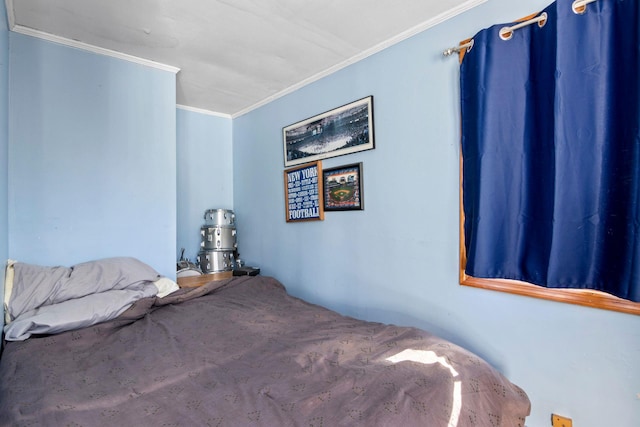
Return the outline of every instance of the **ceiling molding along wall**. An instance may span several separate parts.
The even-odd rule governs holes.
[[[168,65],[126,54],[77,41],[54,35],[18,25],[14,25],[11,31],[67,46],[76,48],[94,53],[111,57],[139,64],[145,66],[170,72],[177,74],[181,69],[174,66]]]
[[[194,112],[207,115],[215,116],[223,118],[231,119],[233,115],[229,114],[216,112],[200,108],[187,106],[185,105],[177,104],[176,107],[183,110]]]
[[[9,30],[11,30],[15,25],[15,18],[13,4],[13,0],[5,0],[5,9],[6,7],[8,26]]]
[[[488,1],[489,0],[469,0],[456,7],[451,9],[365,51],[308,78],[268,97],[246,108],[231,114],[219,113],[203,109],[181,105],[177,105],[178,108],[200,113],[228,118],[235,118],[241,116],[336,72],[430,28]],[[9,29],[14,32],[35,37],[56,43],[73,47],[99,54],[108,56],[175,73],[179,72],[181,68],[102,48],[74,40],[54,35],[15,24],[13,0],[5,0]]]
[[[42,39],[59,44],[76,48],[98,54],[108,56],[127,61],[177,74],[180,70],[180,68],[173,66],[145,59],[92,45],[78,41],[54,35],[15,24],[15,17],[14,13],[13,0],[5,0],[9,30],[18,33]]]
[[[402,33],[375,46],[351,58],[310,77],[273,95],[270,96],[251,106],[232,114],[231,117],[235,118],[248,113],[275,100],[293,92],[307,85],[319,80],[344,68],[379,52],[443,22],[482,4],[489,0],[470,0],[457,7],[449,10]]]

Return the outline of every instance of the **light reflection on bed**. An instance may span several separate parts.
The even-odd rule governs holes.
[[[437,363],[448,369],[454,379],[458,377],[458,372],[448,363],[444,357],[438,356],[435,352],[422,350],[406,349],[397,354],[386,359],[393,363],[407,362],[406,361],[419,363],[427,365]],[[451,416],[448,423],[448,427],[455,427],[458,425],[458,421],[462,405],[461,384],[459,380],[453,380],[454,386],[452,398],[452,407]]]

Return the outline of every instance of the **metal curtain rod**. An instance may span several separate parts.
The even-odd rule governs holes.
[[[547,14],[548,13],[544,12],[536,17],[519,23],[515,25],[511,26],[507,26],[500,29],[499,35],[502,40],[510,40],[513,36],[513,32],[518,29],[537,23],[539,27],[543,27],[547,21]]]
[[[521,22],[512,26],[507,26],[500,29],[499,34],[501,39],[506,40],[510,39],[513,35],[513,31],[527,26],[532,24],[537,23],[539,27],[543,27],[546,23],[547,19],[547,15],[545,11],[543,13],[534,18]],[[474,42],[472,38],[469,42],[461,44],[457,46],[449,48],[443,51],[443,56],[449,56],[454,53],[458,53],[464,49],[470,50],[472,49]],[[598,0],[575,0],[572,4],[572,9],[574,13],[579,14],[585,13],[587,5]]]
[[[472,46],[473,48],[474,41],[472,38],[469,42],[461,44],[457,46],[446,49],[443,53],[444,56],[449,56],[453,54],[453,53],[457,53],[464,49],[467,49],[467,51],[471,50]]]

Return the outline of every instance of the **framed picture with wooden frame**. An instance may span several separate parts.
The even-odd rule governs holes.
[[[320,220],[324,220],[322,169],[322,163],[319,161],[308,163],[285,170],[284,175],[285,203],[286,221],[291,222]]]
[[[324,211],[364,210],[363,190],[362,179],[362,162],[326,169],[323,172],[324,202]]]
[[[285,167],[362,151],[374,149],[373,95],[361,99],[290,125],[283,128],[284,160]]]

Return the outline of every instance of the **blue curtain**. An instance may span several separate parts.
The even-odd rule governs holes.
[[[475,34],[473,47],[464,57],[461,64],[461,90],[464,232],[467,261],[465,272],[473,277],[515,279],[551,288],[574,288],[600,290],[628,300],[640,302],[640,27],[638,0],[599,0],[588,5],[584,14],[574,14],[570,0],[558,0],[545,9],[549,19],[542,28],[535,24],[514,31],[511,40],[500,40],[499,31],[504,25],[497,25]]]

